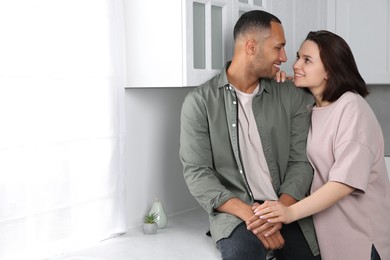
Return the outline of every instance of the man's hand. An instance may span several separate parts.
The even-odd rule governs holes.
[[[247,223],[251,223],[252,228],[258,228],[264,224],[267,229],[262,232],[258,232],[255,234],[262,243],[267,250],[280,249],[284,244],[284,240],[279,231],[273,235],[266,237],[264,232],[270,232],[272,224],[268,223],[264,220],[259,219],[258,216],[254,215],[253,211],[252,206],[245,203],[237,198],[232,198],[216,209],[218,210],[216,211],[228,213],[236,216]],[[258,206],[260,204],[254,204]]]
[[[282,226],[281,222],[277,221],[269,221],[262,217],[262,219],[258,220],[262,212],[261,211],[259,215],[259,210],[265,208],[268,204],[269,203],[274,203],[274,202],[266,202],[268,203],[264,203],[261,205],[257,203],[256,203],[252,206],[252,210],[256,216],[252,216],[247,222],[247,227],[255,233],[263,233],[265,237],[269,237],[275,235],[281,231],[279,230],[283,227]],[[286,207],[294,204],[297,202],[294,198],[289,195],[285,194],[282,194],[279,199],[279,202],[275,202],[281,206]],[[269,223],[265,223],[263,222],[268,222]],[[259,224],[263,223],[265,224]]]
[[[266,237],[265,236],[265,232],[263,233],[256,234],[256,235],[263,244],[266,249],[268,250],[272,250],[281,249],[284,245],[285,242],[280,232],[278,230],[277,232],[273,234]]]
[[[266,220],[259,219],[259,217],[253,214],[246,222],[248,230],[252,231],[260,240],[263,244],[266,249],[270,250],[279,249],[283,247],[285,242],[279,230],[280,230],[282,226],[280,223],[272,224],[265,221]],[[254,209],[260,205],[256,202],[253,206]]]
[[[282,224],[278,222],[276,223],[271,223],[266,220],[268,219],[260,219],[258,215],[253,215],[247,222],[246,220],[247,228],[247,229],[252,231],[255,235],[262,234],[266,237],[268,237],[280,231],[282,227]]]

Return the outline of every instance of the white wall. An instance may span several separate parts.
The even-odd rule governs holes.
[[[129,227],[135,227],[141,223],[143,214],[148,212],[154,200],[154,196],[159,196],[164,205],[168,215],[172,215],[199,206],[188,190],[182,175],[182,167],[179,157],[180,113],[182,103],[185,96],[192,88],[160,88],[134,89],[128,88],[125,92],[126,140],[126,198]],[[373,97],[370,101],[371,105],[375,106],[379,104],[376,100],[380,98]],[[386,157],[387,170],[390,176],[390,157]],[[375,93],[378,89],[370,89]],[[385,91],[390,91],[387,87]]]
[[[368,86],[370,93],[366,98],[367,101],[373,110],[381,126],[384,138],[385,148],[385,155],[390,157],[390,116],[388,112],[390,111],[390,85],[372,85]]]
[[[199,206],[188,190],[182,174],[182,167],[179,156],[180,114],[181,106],[185,96],[192,88],[172,88],[134,89],[128,88],[125,92],[126,140],[126,201],[129,225],[131,227],[137,226],[141,223],[143,215],[149,211],[155,196],[159,197],[163,204],[168,215],[174,214]]]

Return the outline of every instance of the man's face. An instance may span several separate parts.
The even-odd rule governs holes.
[[[276,22],[272,22],[270,31],[268,35],[258,42],[258,51],[255,58],[254,63],[257,72],[259,77],[264,78],[274,78],[279,70],[282,63],[287,61],[287,58],[285,50],[285,46],[286,42],[282,25]]]

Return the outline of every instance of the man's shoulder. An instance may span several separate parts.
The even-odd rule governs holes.
[[[278,82],[274,79],[262,79],[261,83],[264,84],[264,87],[271,92],[288,91],[299,91],[299,90],[294,84],[291,80],[286,80],[283,82]]]
[[[186,96],[183,103],[182,108],[183,113],[192,114],[196,113],[201,114],[205,114],[210,112],[208,111],[220,111],[221,107],[223,107],[224,101],[223,103],[224,95],[224,88],[219,84],[220,82],[218,79],[219,75],[216,75],[211,79],[204,83],[198,86],[193,88]]]
[[[223,87],[225,83],[220,79],[222,78],[221,74],[218,74],[213,77],[207,81],[195,87],[194,88],[193,90],[189,92],[187,96],[197,97],[199,98],[201,97],[206,99],[218,96],[222,87]]]
[[[272,79],[268,79],[264,81],[264,85],[267,92],[271,94],[299,98],[310,99],[311,95],[308,91],[307,93],[303,88],[296,87],[293,82],[294,81],[288,80],[287,80],[283,82],[275,82],[277,81]]]
[[[287,80],[284,82],[277,82],[272,79],[262,79],[261,83],[264,87],[264,92],[268,94],[273,97],[271,100],[281,102],[286,105],[286,104],[295,105],[303,103],[307,105],[311,105],[314,101],[312,95],[308,92],[307,92],[302,88],[296,87],[291,80]]]

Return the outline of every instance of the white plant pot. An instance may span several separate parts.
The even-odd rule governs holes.
[[[145,235],[146,234],[155,234],[157,231],[158,227],[157,223],[143,223],[142,225],[142,229]]]

